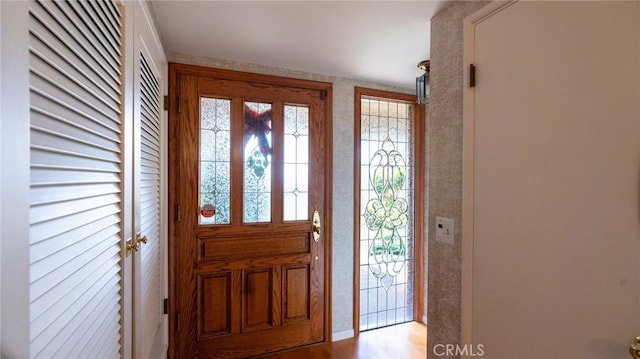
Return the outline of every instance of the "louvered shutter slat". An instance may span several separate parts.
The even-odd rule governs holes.
[[[89,33],[89,29],[82,25],[82,20],[72,13],[68,18],[63,11],[56,10],[51,3],[45,1],[31,7],[43,10],[37,12],[33,11],[30,13],[33,20],[37,20],[31,22],[34,29],[42,28],[43,34],[46,43],[58,41],[67,48],[68,55],[73,54],[81,61],[85,61],[94,71],[98,76],[106,76],[110,82],[115,84],[114,88],[120,88],[121,81],[120,76],[120,71],[114,68],[96,48],[88,39],[87,41],[85,34]],[[55,16],[51,15],[54,12]]]
[[[119,214],[121,211],[119,205],[111,205],[77,213],[73,215],[60,218],[46,222],[33,224],[30,229],[30,256],[36,256],[36,251],[35,244],[47,243],[51,246],[55,246],[59,242],[66,241],[69,234],[74,230],[82,228],[79,223],[90,225],[98,221],[105,219],[113,219],[117,218],[117,223],[120,223]],[[64,235],[63,237],[53,240],[54,237]]]

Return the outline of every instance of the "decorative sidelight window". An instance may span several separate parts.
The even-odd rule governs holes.
[[[414,317],[415,237],[415,227],[414,208],[416,204],[415,142],[414,103],[372,96],[361,96],[359,103],[359,148],[359,165],[357,170],[360,178],[359,205],[359,312],[360,331],[411,321]]]

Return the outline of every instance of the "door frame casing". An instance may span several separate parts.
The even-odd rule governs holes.
[[[324,237],[324,310],[324,342],[330,341],[332,326],[331,284],[332,242],[332,213],[333,173],[332,169],[333,149],[332,129],[333,117],[333,87],[332,83],[260,74],[176,63],[169,62],[169,87],[168,132],[169,141],[168,146],[169,179],[168,192],[168,253],[169,285],[169,357],[176,358],[174,333],[177,329],[175,316],[177,312],[175,305],[176,292],[175,275],[177,237],[176,233],[177,221],[180,215],[177,210],[179,203],[177,196],[179,186],[178,181],[180,177],[178,158],[180,147],[178,141],[180,128],[179,117],[180,102],[179,85],[179,76],[200,76],[224,80],[239,81],[322,91],[326,93],[326,103],[324,123],[325,139],[323,144],[325,167],[325,191],[324,195],[325,211],[323,227],[323,232],[329,234]]]
[[[399,101],[412,102],[414,106],[414,128],[415,138],[413,138],[414,162],[414,183],[423,184],[425,180],[425,140],[424,135],[425,105],[414,103],[415,99],[414,95],[360,87],[355,87],[354,92],[354,215],[354,274],[353,317],[354,337],[358,336],[360,332],[359,326],[360,306],[360,214],[361,168],[360,147],[361,135],[360,130],[361,118],[360,101],[363,96],[367,96]],[[414,288],[413,321],[421,321],[424,313],[424,208],[425,194],[424,187],[414,187],[415,204],[413,202],[414,212]]]

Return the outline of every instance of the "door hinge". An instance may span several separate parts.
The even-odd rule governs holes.
[[[475,87],[476,79],[476,69],[474,64],[470,64],[469,75],[469,87]]]
[[[178,113],[181,113],[182,96],[180,94],[178,97]]]
[[[175,221],[180,221],[181,217],[180,208],[181,210],[180,205],[176,205],[175,210]]]
[[[328,95],[326,90],[321,90],[320,92],[320,96],[322,100],[325,100],[327,98],[327,94]]]
[[[168,298],[164,298],[163,301],[163,314],[168,314]]]
[[[169,110],[169,96],[165,95],[163,98],[163,102],[164,110],[167,111]]]

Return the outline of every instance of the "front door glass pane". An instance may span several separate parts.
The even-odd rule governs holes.
[[[231,116],[231,101],[227,99],[206,98],[202,97],[200,105],[200,198],[200,209],[199,224],[203,225],[220,224],[230,224],[230,192]]]
[[[284,105],[284,169],[284,221],[309,220],[308,200],[309,196],[308,180],[309,164],[309,110],[308,106],[302,106]]]
[[[272,164],[272,135],[271,131],[272,115],[272,105],[268,103],[244,102],[244,139],[243,146],[244,166],[243,201],[244,223],[260,223],[271,222]]]

